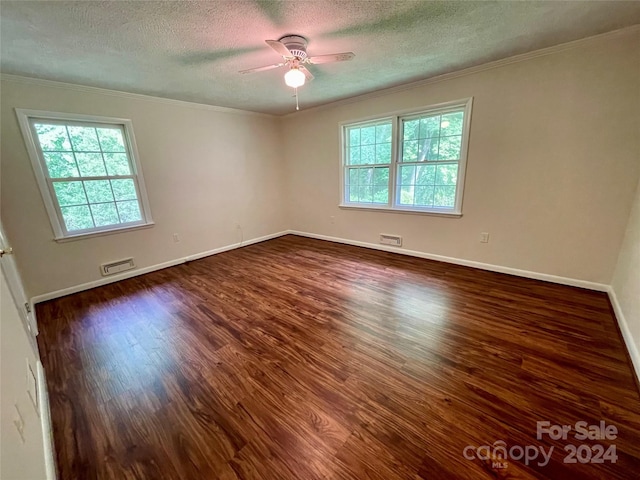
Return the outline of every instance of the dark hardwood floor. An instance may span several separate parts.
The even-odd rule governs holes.
[[[37,305],[40,329],[39,344],[48,379],[59,479],[414,479],[637,479],[640,471],[640,399],[606,294],[447,264],[292,236],[287,236]],[[536,439],[537,421],[573,426],[580,421],[617,426],[617,439],[577,440],[573,429],[566,440]],[[594,445],[616,446],[617,463],[564,463],[566,445],[582,446],[579,459],[602,459]],[[517,457],[527,445],[533,461],[501,459],[497,448],[479,460],[477,448],[500,441]],[[540,448],[555,450],[545,466]]]

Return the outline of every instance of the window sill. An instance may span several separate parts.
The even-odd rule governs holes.
[[[124,227],[101,231],[91,232],[73,235],[69,235],[64,237],[57,237],[53,239],[58,243],[62,243],[85,239],[93,237],[108,235],[130,231],[134,230],[150,228],[156,224],[154,222],[150,222],[144,224]]]
[[[432,216],[454,218],[458,218],[462,217],[462,213],[445,211],[441,212],[429,210],[419,210],[411,209],[393,208],[386,206],[368,206],[344,204],[340,204],[338,208],[346,209],[374,211],[378,211],[386,213],[393,213],[408,214]]]

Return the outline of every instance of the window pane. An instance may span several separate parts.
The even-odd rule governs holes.
[[[71,144],[68,138],[66,128],[64,125],[54,125],[38,123],[33,125],[36,131],[41,148],[44,151],[71,151]]]
[[[116,200],[133,200],[137,199],[135,184],[133,179],[120,179],[116,180],[111,180],[112,189]]]
[[[365,186],[361,185],[358,187],[359,193],[359,202],[363,202],[370,203],[373,201],[373,190],[371,186]]]
[[[441,160],[457,160],[460,158],[461,142],[461,136],[455,136],[453,137],[441,137],[440,141],[438,159]]]
[[[356,185],[352,185],[348,187],[347,188],[347,197],[349,202],[358,202],[358,186]]]
[[[446,185],[456,185],[458,172],[458,164],[452,165],[437,165],[437,172],[435,178],[435,184],[443,186]]]
[[[50,178],[56,178],[77,177],[79,174],[74,157],[72,153],[43,153],[49,174]]]
[[[440,132],[440,116],[438,115],[436,116],[428,117],[420,119],[420,138],[428,138],[435,137],[439,136]]]
[[[69,126],[68,129],[74,151],[100,151],[100,149],[95,128],[91,127]]]
[[[83,182],[85,187],[86,192],[88,197],[89,203],[111,202],[114,200],[109,180],[95,180],[91,181],[87,181]]]
[[[414,185],[402,185],[400,188],[400,194],[399,203],[402,205],[413,205],[414,197]]]
[[[359,172],[358,174],[358,169],[350,168],[348,171],[348,184],[353,185],[357,185],[358,183],[358,178]]]
[[[373,190],[373,203],[382,203],[387,204],[388,202],[389,194],[388,185],[374,185]]]
[[[116,209],[115,203],[103,203],[101,204],[95,204],[90,206],[96,226],[101,227],[99,226],[115,225],[120,223],[117,210]]]
[[[107,168],[108,175],[112,176],[119,175],[130,175],[132,174],[129,162],[126,153],[105,153],[104,155],[105,161]]]
[[[369,145],[367,146],[361,146],[361,164],[375,164],[375,157],[376,145]]]
[[[389,167],[383,168],[374,168],[374,176],[373,183],[376,185],[384,185],[388,186],[389,178]]]
[[[370,145],[375,144],[376,140],[376,126],[371,126],[369,127],[365,127],[360,129],[361,135],[361,141],[362,145]]]
[[[419,157],[419,161],[429,160],[433,161],[438,159],[438,150],[439,142],[438,138],[430,138],[428,139],[421,140],[420,146]]]
[[[415,206],[429,207],[433,206],[434,198],[434,186],[416,186],[414,191],[415,193],[414,200]]]
[[[380,144],[383,143],[391,143],[392,139],[392,127],[391,122],[387,124],[377,125],[376,128],[376,143]]]
[[[96,128],[99,139],[101,148],[103,152],[126,152],[123,139],[121,130],[116,128]]]
[[[77,206],[61,207],[61,210],[67,231],[70,231],[87,229],[95,227],[94,225],[89,208],[86,204],[82,206]]]
[[[400,166],[400,184],[405,185],[411,185],[415,183],[415,172],[416,166]]]
[[[441,131],[440,136],[462,135],[463,119],[464,111],[459,111],[461,112],[456,112],[442,115],[441,124]]]
[[[348,165],[358,165],[361,163],[360,160],[360,147],[351,147],[349,153]]]
[[[125,201],[121,202],[117,202],[116,201],[121,223],[140,221],[142,219],[138,203],[137,201]]]
[[[102,176],[107,175],[101,153],[76,153],[76,157],[79,169],[82,176]]]
[[[418,141],[412,140],[414,141],[407,141],[403,142],[403,155],[402,162],[414,162],[418,161]]]
[[[418,139],[419,135],[419,127],[420,119],[405,121],[403,123],[403,138],[404,142]]]
[[[416,185],[434,185],[436,178],[436,165],[421,165],[416,168]]]
[[[359,146],[360,144],[360,129],[358,128],[350,128],[348,129],[349,135],[349,145],[352,146]]]
[[[391,164],[391,143],[385,143],[381,144],[376,144],[375,149],[376,154],[375,163],[380,164]]]
[[[455,186],[436,186],[434,196],[434,206],[439,207],[454,207],[455,201]]]
[[[358,181],[359,185],[363,186],[367,186],[372,184],[373,176],[373,171],[372,167],[367,169],[359,169],[359,179]]]
[[[60,206],[78,205],[87,203],[87,199],[81,181],[73,181],[71,182],[57,182],[53,183],[54,190]]]

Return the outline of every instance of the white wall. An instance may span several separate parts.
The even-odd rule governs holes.
[[[526,60],[347,103],[309,110],[281,119],[170,101],[27,81],[3,77],[1,94],[2,146],[2,215],[6,230],[23,253],[20,268],[30,297],[101,279],[98,264],[132,255],[141,269],[238,242],[237,221],[243,226],[244,240],[291,229],[376,244],[379,232],[402,234],[405,249],[610,285],[639,176],[640,30],[633,30],[592,39]],[[15,107],[132,118],[155,224],[153,228],[56,244],[15,118]],[[339,209],[339,122],[442,102],[474,96],[468,166],[462,219]],[[490,244],[479,244],[479,233],[485,231],[491,234]],[[172,234],[179,233],[183,241],[174,244]]]
[[[612,283],[612,287],[617,303],[617,309],[616,313],[621,323],[623,333],[626,337],[627,345],[636,369],[637,374],[640,379],[640,239],[640,182],[636,192],[634,204],[618,259]]]
[[[32,347],[8,287],[4,271],[0,275],[0,370],[1,374],[0,411],[1,425],[0,432],[0,477],[4,480],[37,480],[46,478],[43,432],[39,416],[27,392],[27,361],[37,375],[38,354]],[[24,443],[13,423],[18,417],[16,405],[24,421]]]
[[[635,29],[585,41],[543,56],[382,95],[302,112],[284,119],[290,223],[295,230],[377,244],[379,233],[402,234],[406,249],[604,284],[610,284],[640,173],[639,151],[640,33]],[[468,97],[474,98],[462,219],[339,209],[339,123]],[[490,244],[479,244],[479,232],[490,232]]]
[[[121,95],[85,88],[73,88],[6,77],[1,82],[1,170],[2,218],[7,232],[21,252],[19,265],[28,295],[35,296],[100,279],[99,264],[132,256],[140,269],[240,242],[240,233],[236,228],[236,222],[240,223],[244,240],[279,232],[286,228],[282,183],[284,163],[281,157],[281,139],[278,121],[274,117],[130,95]],[[14,108],[26,108],[132,119],[155,226],[151,228],[61,243],[52,240],[53,234],[19,129]],[[181,243],[173,243],[173,233],[180,234]]]

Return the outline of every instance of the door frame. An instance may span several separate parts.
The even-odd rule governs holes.
[[[23,326],[35,344],[35,338],[39,332],[33,308],[24,290],[22,279],[15,261],[14,252],[3,255],[0,259],[0,265],[7,281],[8,286],[21,318]],[[0,249],[9,250],[11,246],[0,220]]]

